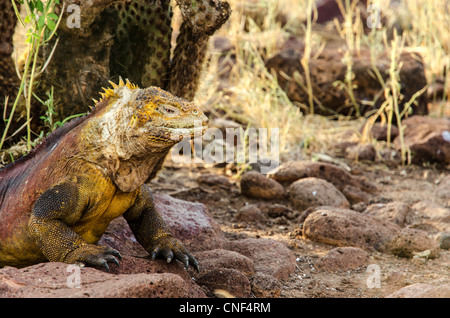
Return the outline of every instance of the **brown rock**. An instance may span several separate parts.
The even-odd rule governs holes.
[[[449,206],[450,208],[450,175],[448,175],[442,179],[438,186],[436,193],[438,197],[442,200],[445,206]]]
[[[438,285],[421,283],[417,283],[405,287],[385,297],[388,298],[450,298],[450,283],[440,284]]]
[[[323,179],[333,184],[338,190],[342,191],[346,186],[350,185],[369,192],[376,190],[375,186],[365,180],[352,175],[339,166],[332,164],[320,162],[304,161],[292,161],[290,162],[286,162],[275,169],[267,176],[283,184],[288,185],[299,179],[313,177]]]
[[[424,218],[428,219],[432,221],[438,221],[448,223],[450,223],[450,209],[439,205],[439,204],[429,201],[419,201],[410,207],[417,212],[415,213]]]
[[[216,268],[220,268],[233,269],[238,270],[247,276],[252,276],[255,270],[255,266],[253,260],[237,252],[228,250],[218,249],[211,250],[195,253],[195,258],[199,261],[200,265],[200,272],[209,271]]]
[[[445,165],[450,164],[450,119],[444,118],[433,118],[425,116],[413,116],[402,121],[402,125],[405,125],[404,134],[404,143],[412,152],[412,163],[418,163],[434,162]],[[394,143],[399,150],[401,146],[401,141],[398,136],[394,141]]]
[[[16,298],[55,298],[59,297],[84,298],[102,298],[159,297],[165,298],[184,297],[202,297],[206,296],[199,286],[173,273],[153,274],[142,273],[131,275],[119,275],[107,273],[88,267],[81,268],[75,265],[48,262],[20,269],[8,267],[0,269],[1,284],[0,282],[1,297]],[[79,280],[74,279],[77,275]]]
[[[439,248],[443,249],[444,250],[449,250],[450,248],[450,232],[442,232],[438,234],[437,240],[439,244]]]
[[[323,270],[330,271],[340,271],[353,270],[357,269],[362,266],[367,264],[369,259],[369,254],[365,251],[359,248],[353,247],[339,247],[333,249],[320,259],[318,263],[317,262],[317,267]]]
[[[202,185],[210,186],[211,187],[215,187],[215,186],[223,188],[228,189],[232,187],[232,185],[226,176],[221,175],[209,174],[204,174],[206,175],[202,175],[197,178],[197,182]]]
[[[450,231],[450,208],[444,207],[437,203],[426,200],[422,200],[415,203],[411,208],[412,213],[408,219],[408,223],[417,228],[423,229],[429,232],[444,231]],[[426,229],[430,227],[430,230]]]
[[[281,243],[270,239],[256,239],[251,238],[234,241],[229,241],[226,248],[230,250],[235,251],[252,259],[255,265],[255,272],[263,273],[274,277],[280,280],[287,279],[291,273],[295,271],[296,259],[294,254],[291,250]]]
[[[249,280],[244,274],[237,270],[233,269],[221,268],[216,268],[218,269],[213,269],[205,273],[198,276],[196,280],[198,284],[205,287],[212,293],[216,290],[224,290],[226,291],[235,297],[250,297],[251,289]]]
[[[105,232],[97,244],[102,245],[108,245],[117,250],[123,255],[133,255],[143,257],[147,256],[148,254],[145,250],[137,241],[126,220],[122,217],[118,217],[111,222]]]
[[[351,210],[328,207],[322,207],[308,215],[303,224],[303,232],[305,237],[311,240],[337,246],[354,246],[364,248],[369,248],[382,249],[384,243],[390,241],[400,228],[399,226],[390,222],[374,217],[362,214]]]
[[[209,249],[219,248],[223,245],[224,236],[218,224],[213,218],[205,205],[201,203],[194,203],[176,199],[164,194],[155,194],[154,197],[155,206],[161,214],[172,234],[177,238],[183,242],[190,252],[206,250]]]
[[[138,255],[122,254],[122,258],[119,262],[119,267],[113,264],[109,264],[109,273],[116,274],[131,274],[150,273],[154,274],[159,273],[170,273],[175,274],[186,280],[190,280],[190,276],[181,262],[174,260],[169,263],[163,258],[158,258],[152,261],[149,256],[141,257],[135,257]]]
[[[255,205],[246,205],[239,209],[236,215],[235,216],[235,220],[241,222],[249,222],[258,223],[264,220],[264,217],[260,209]]]
[[[378,203],[370,205],[366,209],[363,213],[369,215],[377,217],[394,223],[400,226],[404,226],[406,222],[406,218],[410,210],[409,206],[405,202],[396,201],[394,202],[390,202],[385,204],[383,203]]]
[[[294,218],[294,214],[292,210],[288,207],[284,205],[280,204],[264,204],[259,206],[262,212],[267,213],[268,216],[272,218],[282,217],[286,217],[288,219],[292,219]]]
[[[246,196],[254,198],[265,199],[269,200],[274,199],[281,199],[285,197],[285,191],[282,185],[274,180],[270,179],[263,175],[259,173],[250,171],[244,174],[241,179],[241,193]]]
[[[355,160],[363,160],[374,161],[376,158],[376,151],[373,145],[371,144],[359,144],[358,142],[358,144],[348,147],[345,150],[345,155],[348,159]]]
[[[369,197],[367,193],[363,191],[359,188],[349,185],[347,185],[342,189],[342,193],[352,205],[359,203],[369,204]]]
[[[305,178],[294,182],[288,189],[289,200],[294,207],[299,210],[306,210],[308,207],[325,205],[345,208],[349,208],[350,204],[342,193],[332,184],[322,179],[310,177],[312,178]]]
[[[356,111],[353,105],[349,103],[350,97],[345,89],[335,85],[336,81],[345,82],[347,66],[342,62],[345,50],[340,50],[331,46],[325,48],[316,59],[310,61],[309,66],[311,84],[314,97],[314,113],[322,115],[334,115],[338,114],[349,115],[355,115]],[[301,63],[303,52],[291,49],[286,49],[272,56],[266,63],[267,68],[276,72],[279,85],[286,93],[290,100],[298,102],[309,106],[308,95],[299,82],[299,77],[301,82],[306,83],[305,71]],[[383,92],[384,88],[372,74],[371,55],[370,50],[362,49],[352,57],[352,62],[354,77],[353,83],[356,87],[352,92],[359,106],[360,114],[364,114],[380,107],[385,100]],[[400,61],[403,65],[400,72],[400,82],[404,96],[399,106],[402,111],[406,103],[411,100],[414,94],[424,88],[427,84],[423,64],[417,54],[404,52],[400,57]],[[377,58],[377,66],[385,82],[389,76],[390,59],[388,55]],[[411,108],[414,114],[426,115],[428,111],[426,93],[416,99],[418,106]],[[375,100],[375,104],[371,106],[363,102]],[[309,113],[309,107],[302,110]]]
[[[251,288],[254,295],[259,298],[276,298],[280,297],[282,285],[279,280],[275,278],[271,275],[269,275],[262,273],[256,273],[251,280]]]
[[[370,135],[375,139],[381,141],[387,141],[388,137],[388,133],[389,129],[388,125],[379,123],[374,123],[371,128],[370,131]],[[397,137],[399,133],[399,129],[395,125],[391,125],[390,128],[390,141],[392,141]],[[363,133],[364,129],[364,125],[362,128],[361,126],[360,132]]]
[[[438,244],[435,239],[430,238],[426,232],[421,230],[414,229],[408,228],[404,228],[395,234],[395,235],[386,245],[386,249],[393,254],[402,257],[412,258],[415,254],[426,251],[430,251],[426,258],[434,258],[438,256]]]

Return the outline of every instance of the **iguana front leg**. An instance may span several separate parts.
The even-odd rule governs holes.
[[[118,265],[116,257],[120,259],[121,257],[117,251],[109,247],[89,244],[69,227],[76,223],[81,217],[86,208],[89,201],[86,194],[80,191],[76,183],[71,182],[67,182],[54,186],[46,191],[38,198],[33,207],[31,216],[28,225],[30,234],[34,239],[44,256],[50,261],[70,263],[83,263],[88,266],[103,267],[109,270],[107,263],[112,261]]]
[[[181,242],[172,236],[169,232],[161,215],[156,211],[150,190],[147,185],[142,185],[134,205],[123,215],[127,221],[137,240],[150,254],[153,260],[157,255],[161,255],[169,262],[174,258],[183,263],[186,268],[191,265],[198,271],[198,263],[194,257],[188,252]]]

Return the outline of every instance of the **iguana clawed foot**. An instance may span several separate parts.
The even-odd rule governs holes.
[[[190,264],[199,273],[199,268],[197,260],[189,253],[181,242],[175,238],[170,235],[166,235],[156,239],[151,253],[151,259],[154,260],[158,255],[162,255],[166,259],[168,263],[172,261],[173,257],[179,261],[184,264],[185,268],[188,268]]]
[[[89,244],[87,244],[80,247],[67,255],[65,261],[71,263],[82,263],[87,266],[102,268],[109,272],[108,262],[114,263],[119,266],[119,261],[117,261],[122,259],[122,257],[118,251],[110,247],[106,246],[100,246]]]
[[[87,244],[80,247],[67,255],[65,261],[69,263],[81,263],[85,265],[104,269],[109,272],[109,268],[108,263],[113,263],[119,266],[119,262],[122,258],[121,254],[116,250],[110,247]],[[154,260],[157,256],[161,255],[170,263],[174,257],[183,264],[187,268],[191,265],[199,273],[199,268],[197,260],[189,253],[180,241],[170,235],[166,235],[155,240],[155,243],[151,253],[151,259]]]

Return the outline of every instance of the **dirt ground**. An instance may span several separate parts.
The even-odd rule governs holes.
[[[230,177],[231,188],[225,189],[220,187],[200,185],[196,180],[202,174],[212,174],[227,175],[227,167],[211,167],[174,164],[169,162],[156,179],[150,183],[155,192],[163,192],[178,198],[194,202],[200,202],[206,205],[229,239],[246,238],[271,238],[285,243],[295,254],[297,258],[296,270],[283,285],[281,297],[292,298],[317,297],[342,297],[363,298],[384,297],[408,285],[417,283],[444,282],[449,281],[450,252],[442,249],[439,257],[435,259],[415,258],[403,258],[375,251],[369,251],[370,257],[369,263],[379,266],[380,284],[376,287],[373,272],[368,272],[368,266],[362,266],[358,269],[332,272],[317,269],[315,265],[320,258],[336,247],[311,241],[301,236],[300,212],[294,210],[294,218],[290,219],[285,218],[279,219],[267,218],[261,222],[244,223],[235,221],[234,217],[238,209],[247,204],[256,204],[262,201],[250,199],[240,194],[239,182]],[[358,163],[347,161],[354,173],[364,176],[379,187],[379,191],[371,197],[370,203],[384,203],[394,201],[401,201],[411,204],[420,200],[432,200],[436,185],[448,172],[434,168],[414,166],[389,168],[385,165],[372,163]],[[289,206],[288,202],[279,202]]]

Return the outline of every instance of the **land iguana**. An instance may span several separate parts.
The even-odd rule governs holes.
[[[108,262],[118,263],[121,257],[118,251],[109,247],[96,245],[110,222],[120,216],[124,216],[138,241],[149,253],[152,259],[161,254],[169,263],[174,257],[187,267],[191,265],[198,270],[198,263],[182,244],[169,233],[164,221],[155,208],[150,190],[146,183],[156,175],[171,147],[186,136],[204,132],[207,126],[207,116],[192,102],[174,96],[156,87],[141,89],[128,81],[120,80],[119,85],[112,83],[112,88],[106,89],[89,114],[81,118],[71,121],[51,134],[29,154],[0,170],[0,266],[22,267],[45,261],[53,261],[69,263],[82,263],[89,266],[109,268]]]

